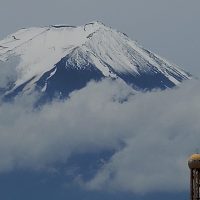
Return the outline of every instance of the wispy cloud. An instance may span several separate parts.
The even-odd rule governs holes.
[[[17,79],[17,74],[16,67],[19,63],[20,60],[18,56],[11,56],[9,60],[5,61],[1,61],[0,59],[0,88],[4,88],[8,86],[11,83],[15,82]]]

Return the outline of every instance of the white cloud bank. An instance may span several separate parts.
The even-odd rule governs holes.
[[[64,102],[53,102],[52,104],[44,106],[40,111],[32,111],[29,106],[32,100],[22,99],[17,100],[14,104],[1,104],[0,109],[0,172],[3,173],[8,170],[13,170],[16,168],[22,168],[35,169],[48,167],[57,162],[66,161],[69,156],[81,152],[86,152],[116,149],[116,153],[112,157],[97,173],[93,179],[83,184],[89,189],[109,189],[129,191],[137,193],[141,193],[157,191],[181,191],[187,188],[189,174],[187,166],[187,157],[192,153],[200,146],[200,94],[199,89],[200,83],[196,81],[187,82],[177,89],[141,94],[130,96],[126,102],[122,103],[116,100],[126,97],[132,90],[122,84],[105,80],[99,83],[90,83],[86,88],[72,93],[70,99]],[[124,148],[119,148],[121,141],[125,144]]]

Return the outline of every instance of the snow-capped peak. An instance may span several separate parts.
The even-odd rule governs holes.
[[[17,79],[15,83],[15,88],[28,81],[31,80],[30,84],[37,82],[44,73],[54,68],[61,59],[67,56],[70,66],[78,69],[85,68],[92,64],[106,77],[117,77],[123,79],[125,75],[136,76],[140,76],[146,74],[161,74],[164,76],[175,85],[179,84],[182,80],[190,78],[190,75],[182,70],[149,51],[144,49],[135,42],[128,38],[126,35],[106,26],[100,22],[96,21],[80,26],[54,25],[43,27],[34,27],[20,30],[10,35],[0,42],[0,60],[6,62],[12,55],[20,57],[20,62],[16,67],[17,73]]]

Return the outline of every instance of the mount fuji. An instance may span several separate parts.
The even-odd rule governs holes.
[[[114,80],[119,80],[131,86],[136,90],[151,90],[155,88],[163,89],[170,88],[178,85],[185,80],[191,79],[191,75],[173,64],[137,44],[137,42],[133,41],[125,34],[117,31],[99,22],[92,22],[79,27],[62,25],[54,25],[46,27],[35,27],[22,29],[0,41],[0,67],[6,71],[9,67],[12,73],[6,74],[4,84],[0,84],[0,94],[5,98],[9,99],[21,93],[28,94],[34,91],[38,91],[42,94],[42,98],[50,100],[56,96],[63,98],[68,96],[70,92],[83,88],[89,81],[94,80],[98,81],[107,78]]]

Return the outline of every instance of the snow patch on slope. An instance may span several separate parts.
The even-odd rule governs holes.
[[[36,77],[41,75],[45,72],[51,69],[54,65],[75,48],[80,46],[89,40],[88,36],[99,28],[100,28],[100,24],[89,24],[84,26],[73,28],[75,27],[61,26],[53,26],[41,28],[36,28],[24,29],[17,32],[9,36],[4,40],[0,42],[0,46],[5,46],[6,44],[6,49],[0,47],[0,59],[4,60],[8,59],[10,55],[14,54],[16,55],[20,55],[21,60],[19,65],[17,66],[17,70],[20,74],[19,78],[16,83],[16,87],[35,76]],[[14,35],[17,39],[17,40],[13,38]]]

